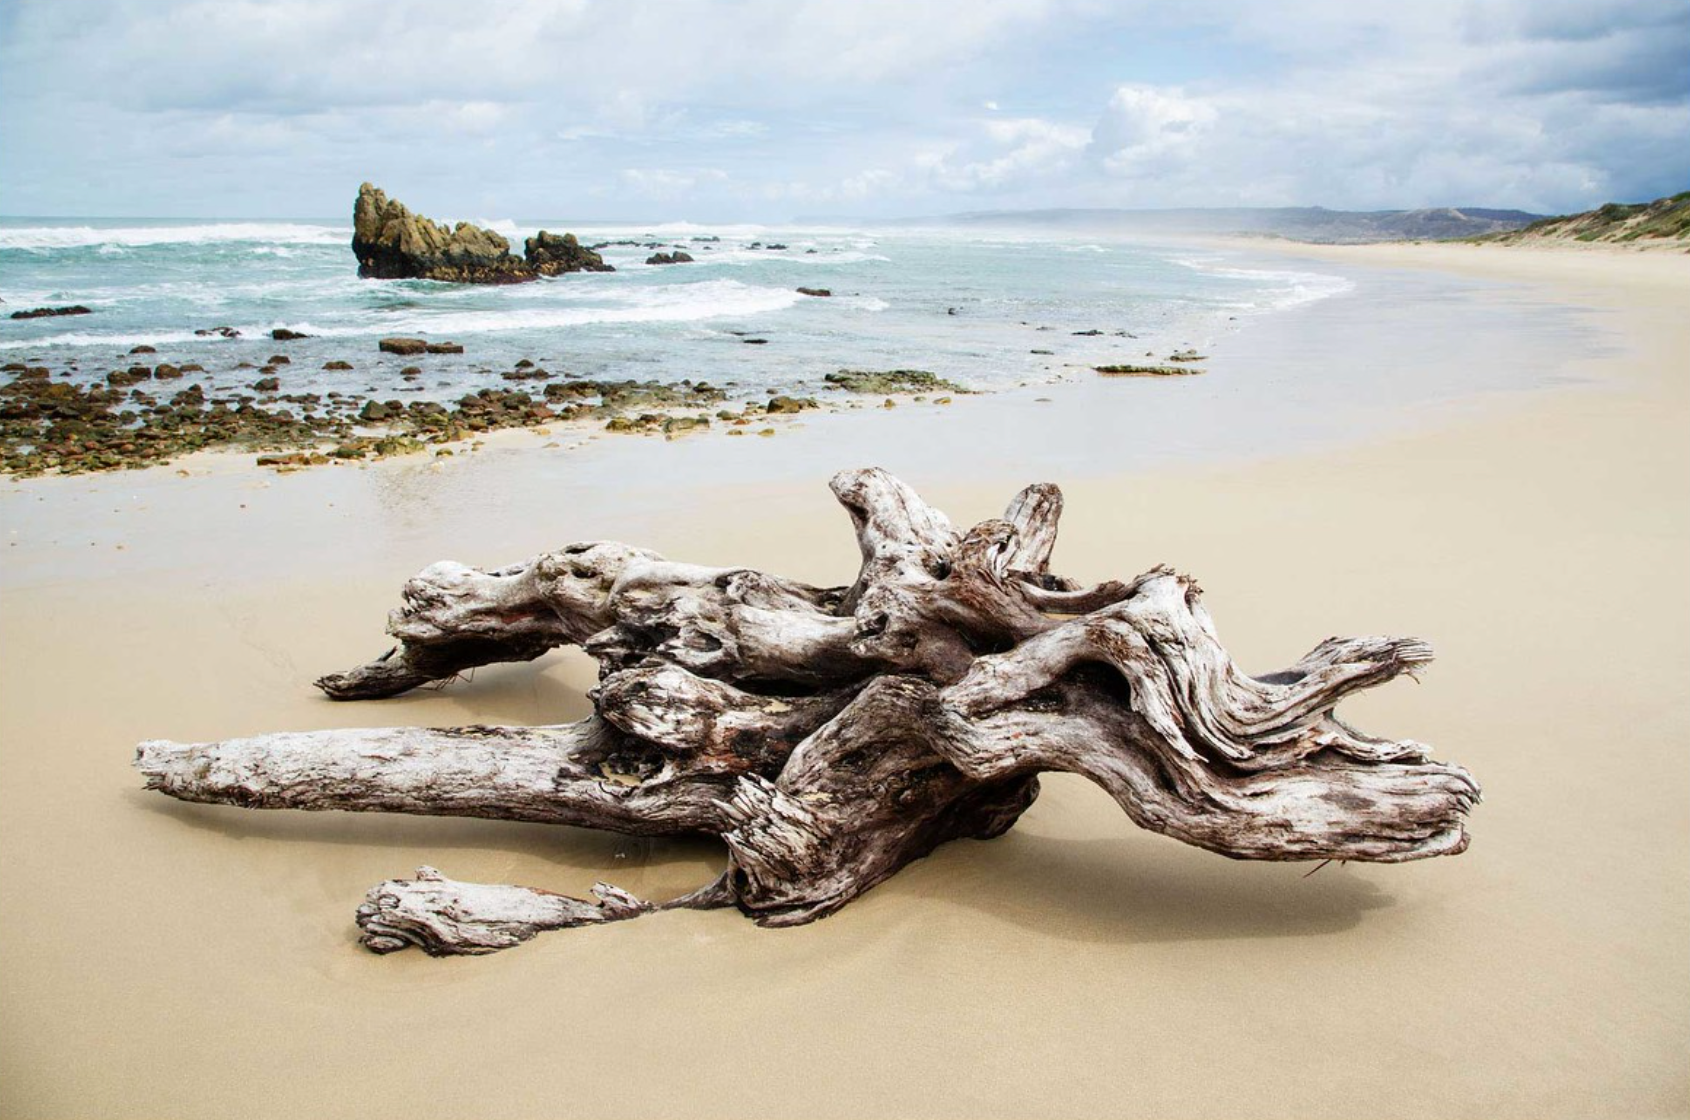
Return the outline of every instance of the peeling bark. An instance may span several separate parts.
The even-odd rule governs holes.
[[[1088,587],[1050,572],[1063,497],[1054,485],[1027,487],[1001,517],[960,532],[904,484],[879,469],[840,473],[831,486],[855,525],[863,565],[851,587],[817,588],[746,569],[696,567],[612,542],[578,544],[496,571],[439,562],[409,581],[387,627],[398,644],[375,660],[317,682],[335,700],[385,697],[492,662],[530,660],[559,645],[579,644],[602,664],[593,717],[575,724],[534,728],[368,729],[276,734],[204,744],[142,743],[136,759],[149,787],[181,799],[251,807],[399,812],[572,824],[629,833],[718,835],[728,847],[728,868],[714,884],[658,906],[599,884],[594,903],[529,888],[456,883],[429,869],[375,888],[357,916],[366,946],[382,953],[415,944],[434,954],[494,952],[551,929],[621,920],[659,909],[734,905],[763,925],[795,925],[827,915],[949,839],[997,837],[1034,801],[1041,771],[1077,772],[1100,785],[1138,825],[1236,859],[1402,861],[1461,852],[1479,787],[1462,768],[1433,761],[1421,743],[1371,738],[1340,721],[1333,710],[1346,695],[1425,668],[1432,650],[1418,639],[1328,639],[1286,670],[1253,677],[1238,669],[1219,642],[1194,581],[1165,568]]]

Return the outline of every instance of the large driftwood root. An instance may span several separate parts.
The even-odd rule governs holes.
[[[430,869],[375,887],[357,915],[365,944],[379,953],[415,945],[435,954],[495,952],[550,929],[615,921],[666,908],[736,906],[763,925],[795,925],[827,915],[947,840],[1001,835],[1035,799],[1040,771],[1076,772],[1099,784],[1138,825],[1237,859],[1401,861],[1461,852],[1479,787],[1462,768],[1432,761],[1422,744],[1365,736],[1333,714],[1345,695],[1424,668],[1432,650],[1418,639],[1328,639],[1286,670],[1253,677],[1238,670],[1219,642],[1193,580],[1160,567],[1129,581],[1082,586],[1049,570],[1063,500],[1054,485],[1029,486],[999,518],[962,532],[883,470],[840,473],[831,486],[855,525],[863,566],[851,587],[817,588],[746,569],[699,568],[616,543],[581,543],[496,571],[439,562],[410,581],[388,627],[399,644],[372,662],[317,682],[335,700],[387,697],[489,662],[531,660],[553,647],[579,643],[602,664],[593,717],[575,724],[532,728],[366,729],[276,734],[207,744],[141,743],[137,763],[150,787],[184,800],[253,807],[401,812],[571,824],[637,834],[707,834],[726,842],[729,867],[715,884],[657,906],[600,883],[591,902],[523,887],[455,883]]]

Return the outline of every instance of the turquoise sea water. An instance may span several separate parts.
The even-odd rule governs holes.
[[[93,315],[20,321],[0,317],[0,360],[36,360],[90,381],[126,364],[131,346],[154,345],[158,361],[202,363],[207,389],[241,392],[271,353],[289,354],[282,391],[405,393],[448,398],[490,383],[524,357],[552,371],[589,377],[709,381],[746,395],[815,387],[823,375],[838,369],[925,368],[976,389],[997,389],[1061,378],[1096,364],[1161,359],[1174,349],[1204,348],[1254,319],[1344,293],[1352,282],[1319,268],[1246,267],[1215,254],[1146,244],[934,230],[741,227],[585,227],[556,222],[492,223],[515,244],[538,228],[572,229],[587,243],[633,239],[643,244],[602,249],[616,273],[572,275],[502,288],[358,278],[348,227],[331,223],[12,219],[0,222],[0,311],[83,303]],[[391,334],[457,341],[465,354],[423,358],[424,378],[405,383],[398,371],[420,360],[378,354],[376,341]],[[648,266],[646,241],[687,250],[697,261],[679,266]],[[268,337],[274,327],[303,332],[311,339],[277,344]],[[227,326],[241,338],[195,336],[195,330]],[[352,361],[353,372],[324,372],[324,361]],[[798,287],[830,288],[832,298],[801,296]]]
[[[880,464],[921,487],[968,482],[1011,492],[1034,479],[1063,483],[1161,468],[1243,462],[1370,441],[1486,406],[1500,394],[1570,386],[1597,391],[1577,362],[1613,348],[1600,313],[1564,306],[1536,289],[1441,273],[1298,257],[1294,245],[1258,250],[945,231],[578,228],[587,240],[634,237],[683,246],[698,264],[645,267],[645,246],[604,250],[621,271],[494,288],[358,280],[345,228],[319,223],[0,221],[0,310],[83,302],[94,315],[0,323],[0,363],[24,359],[89,382],[137,361],[200,362],[213,392],[246,393],[269,354],[292,355],[279,374],[284,390],[451,396],[492,384],[522,356],[583,376],[734,381],[743,397],[809,384],[839,367],[923,367],[990,392],[937,405],[806,412],[769,439],[725,439],[726,425],[675,441],[561,432],[446,458],[407,456],[364,469],[308,471],[273,477],[201,462],[183,479],[175,469],[29,480],[0,486],[0,587],[110,576],[115,554],[126,572],[205,579],[204,555],[246,581],[316,569],[404,574],[442,554],[431,533],[445,524],[463,541],[505,541],[495,554],[464,544],[463,560],[512,559],[564,541],[610,534],[645,542],[702,493],[755,496],[771,483],[792,485],[826,503],[825,480],[842,467]],[[1088,367],[1191,347],[1212,355],[1199,378],[1102,378]],[[376,340],[394,333],[462,341],[465,355],[402,359],[378,354]],[[320,524],[326,510],[357,533],[254,533],[250,521],[203,513],[275,509],[272,525]],[[280,344],[267,337],[274,326],[318,336]],[[241,338],[195,337],[193,329],[229,325]],[[420,360],[429,375],[407,382],[398,370]],[[798,285],[833,289],[828,300],[798,296]],[[353,372],[322,371],[328,359],[352,360]],[[128,348],[154,344],[158,355],[130,359]]]

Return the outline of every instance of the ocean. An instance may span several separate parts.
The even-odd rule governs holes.
[[[92,382],[130,363],[129,348],[153,345],[159,361],[201,364],[206,391],[243,392],[272,353],[288,354],[281,390],[452,398],[489,384],[524,358],[555,374],[618,380],[708,381],[739,396],[816,390],[823,376],[840,369],[924,369],[983,392],[1062,379],[1101,364],[1162,360],[1175,349],[1204,351],[1251,320],[1345,293],[1353,282],[1332,272],[1242,265],[1219,252],[1150,244],[936,229],[810,229],[738,226],[583,226],[557,222],[488,222],[516,245],[538,228],[570,229],[618,269],[495,287],[359,279],[348,225],[323,222],[224,222],[0,220],[0,312],[81,303],[90,316],[0,321],[0,360],[42,363]],[[378,353],[377,342],[390,335],[462,343],[464,354],[403,358]],[[691,253],[691,264],[646,266],[654,247]],[[312,337],[281,344],[270,338],[277,327]],[[425,376],[407,383],[398,373],[415,363]],[[240,332],[238,338],[194,333],[224,327]],[[323,371],[333,359],[353,363],[352,371]],[[831,298],[800,295],[799,287],[828,289]]]
[[[775,483],[827,500],[821,484],[839,468],[880,464],[919,486],[987,483],[1008,493],[1032,480],[1072,483],[1170,468],[1223,465],[1367,443],[1486,407],[1498,393],[1592,387],[1577,364],[1613,346],[1596,314],[1548,301],[1535,289],[1423,270],[1371,267],[1290,247],[1155,243],[966,229],[543,225],[574,230],[586,241],[639,241],[602,250],[618,270],[493,288],[357,278],[348,226],[317,222],[52,221],[0,220],[0,311],[82,303],[92,315],[17,321],[0,314],[0,365],[20,360],[90,384],[134,363],[199,363],[205,372],[141,386],[164,396],[201,378],[211,396],[248,396],[269,355],[291,356],[275,369],[283,392],[442,400],[486,387],[538,390],[539,382],[500,379],[524,358],[555,372],[601,379],[708,380],[748,402],[775,392],[810,392],[831,407],[769,419],[775,439],[726,439],[727,423],[673,441],[606,434],[602,418],[452,453],[401,456],[374,468],[249,477],[250,455],[122,473],[126,508],[195,525],[197,545],[243,573],[281,573],[298,563],[418,566],[432,558],[428,527],[449,523],[468,541],[525,531],[524,548],[538,549],[624,525],[632,540],[656,539],[701,491],[755,494]],[[174,571],[181,555],[164,541],[144,552],[109,515],[108,492],[78,477],[7,484],[9,538],[85,541],[0,568],[0,583],[102,572],[108,548],[124,543],[129,571]],[[308,519],[325,501],[360,533],[280,543],[230,523],[213,533],[198,511],[255,501],[258,493]],[[827,392],[820,379],[841,368],[925,368],[981,392],[943,405]],[[1210,355],[1201,377],[1101,378],[1093,365],[1159,361],[1184,348]],[[376,347],[389,334],[462,342],[463,355],[389,356]],[[648,241],[691,252],[697,263],[647,267]],[[542,223],[496,223],[513,242]],[[276,327],[311,334],[307,340],[273,342]],[[800,296],[798,286],[831,289],[831,298]],[[228,325],[240,338],[194,334]]]

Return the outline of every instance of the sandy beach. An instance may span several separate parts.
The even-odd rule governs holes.
[[[441,468],[396,462],[276,477],[230,455],[127,474],[0,484],[0,1117],[356,1116],[739,1117],[1662,1117],[1690,1115],[1690,714],[1690,588],[1690,258],[1682,254],[1391,244],[1282,250],[1286,259],[1413,281],[1426,295],[1381,326],[1364,301],[1335,301],[1238,334],[1211,374],[1421,359],[1455,330],[1470,361],[1555,364],[1548,386],[1413,410],[1387,431],[1318,415],[1312,449],[1269,438],[1187,463],[1135,460],[1095,382],[876,416],[819,417],[770,441],[612,442],[549,456],[521,433]],[[793,930],[760,930],[733,911],[670,913],[607,928],[565,931],[489,958],[376,957],[358,948],[351,914],[369,886],[430,863],[455,878],[584,892],[597,878],[660,899],[708,882],[723,860],[717,846],[482,821],[243,811],[182,804],[143,791],[131,764],[135,742],[360,725],[560,722],[587,714],[593,664],[572,651],[382,703],[331,704],[309,682],[385,649],[382,622],[406,576],[442,557],[495,566],[574,540],[619,539],[698,562],[744,564],[824,584],[850,580],[856,559],[846,518],[826,494],[830,470],[874,463],[892,468],[959,523],[994,515],[1021,484],[1054,480],[1069,499],[1055,567],[1079,579],[1125,578],[1163,562],[1199,577],[1223,641],[1248,670],[1278,669],[1330,634],[1419,634],[1439,651],[1422,685],[1401,681],[1344,709],[1364,729],[1423,740],[1485,784],[1465,855],[1398,866],[1235,863],[1137,830],[1105,794],[1079,779],[1055,776],[1020,825],[998,841],[951,843],[826,921]]]

